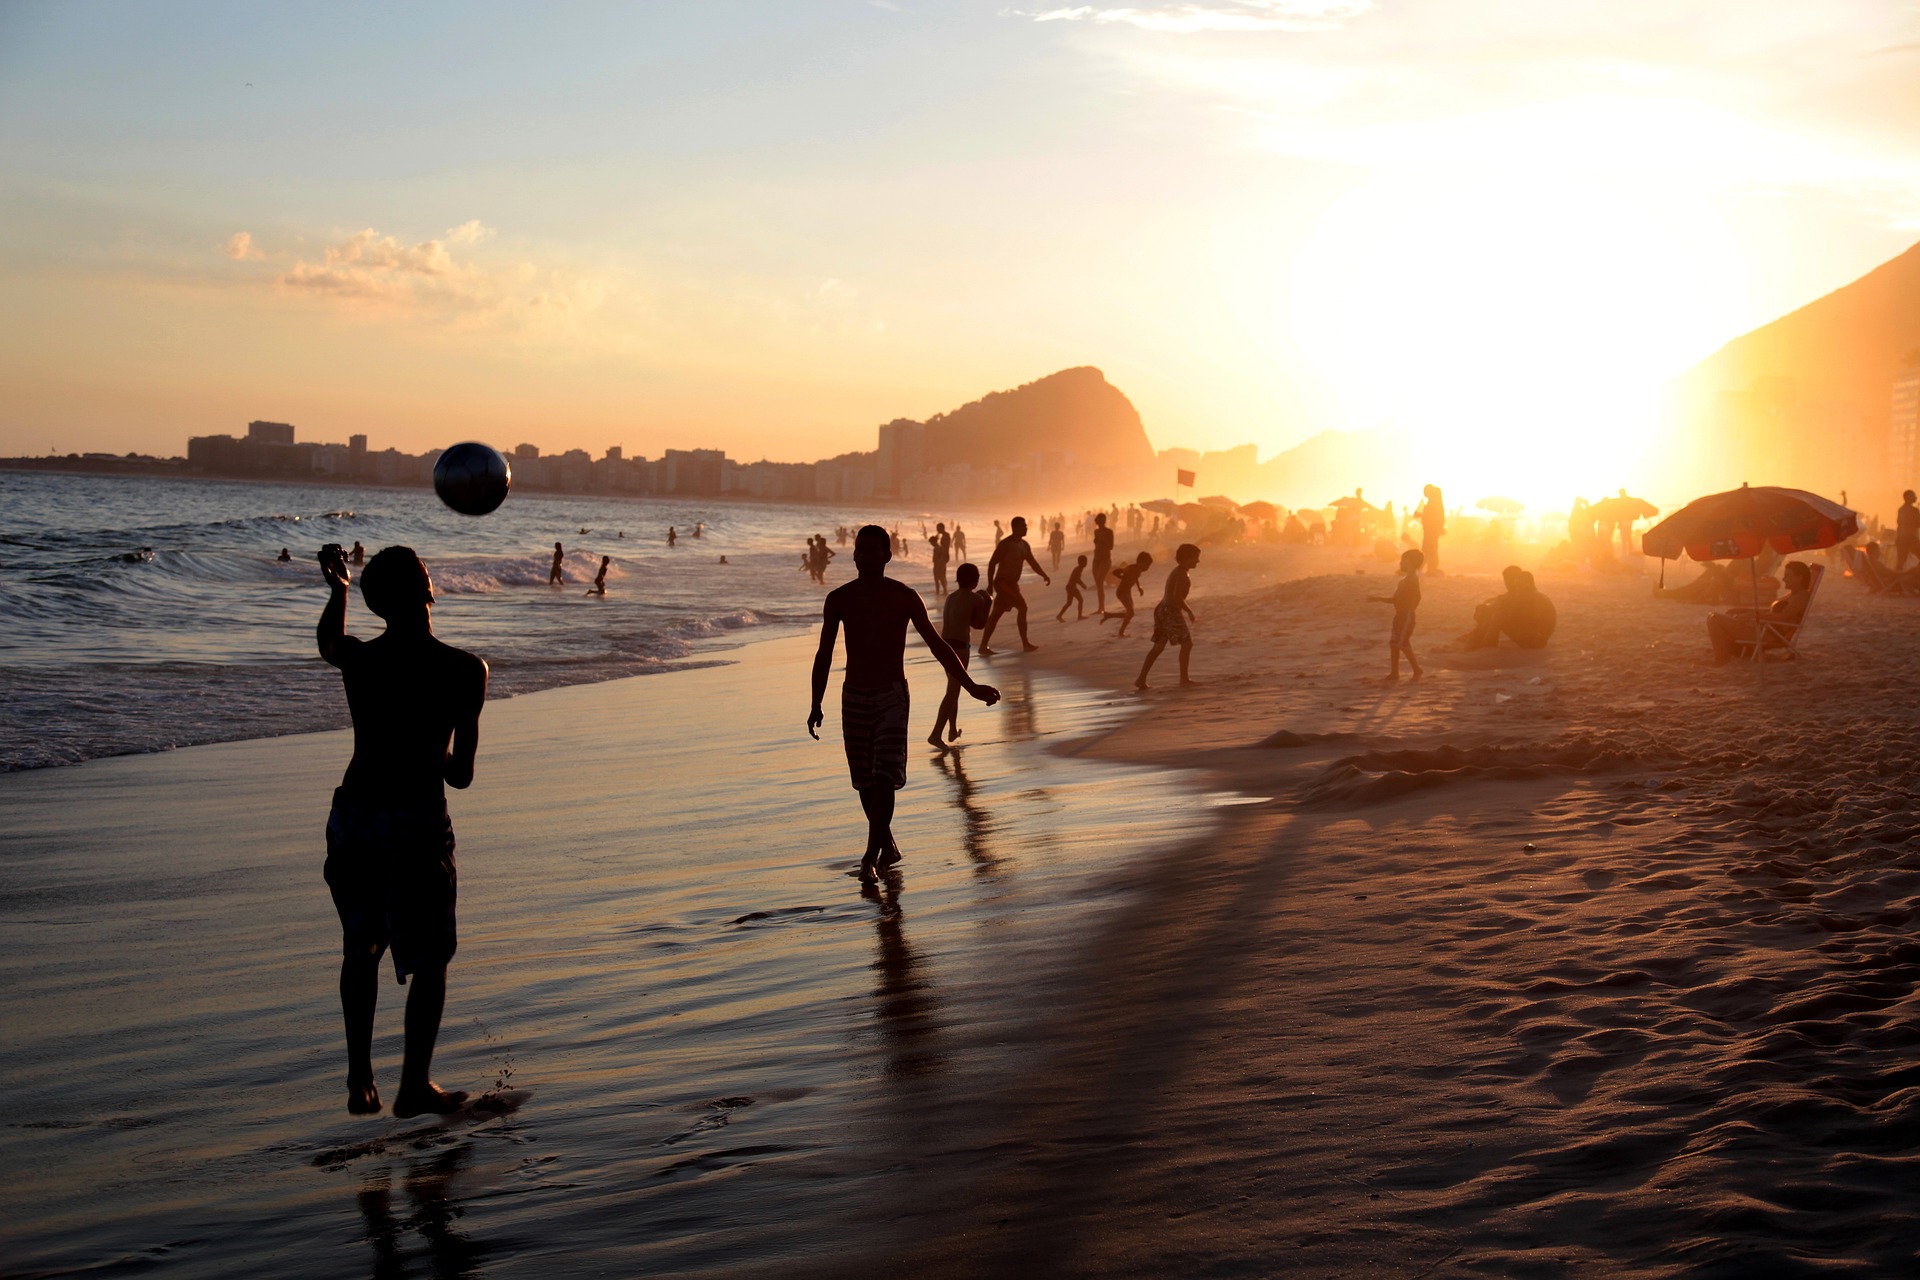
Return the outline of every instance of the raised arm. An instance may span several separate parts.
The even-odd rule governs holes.
[[[823,624],[811,676],[811,707],[806,727],[811,736],[818,740],[818,727],[825,721],[822,706],[830,676],[832,660],[840,624],[839,609],[830,595],[825,603]]]
[[[909,605],[910,620],[932,654],[954,680],[972,696],[990,706],[999,701],[1000,695],[996,688],[979,684],[972,679],[949,644],[933,626],[924,603],[917,592],[912,594]]]
[[[447,784],[457,789],[466,789],[473,781],[477,751],[479,717],[483,708],[490,670],[484,660],[472,655],[463,655],[471,661],[471,669],[462,675],[468,689],[459,719],[455,725],[453,739],[443,765],[443,778]]]
[[[330,587],[330,595],[316,628],[316,641],[320,656],[332,665],[339,665],[344,648],[349,640],[345,629],[348,589],[352,575],[343,555],[334,548],[320,552],[320,562],[324,576]]]

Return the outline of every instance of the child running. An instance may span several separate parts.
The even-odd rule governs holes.
[[[1066,585],[1066,600],[1056,617],[1056,621],[1063,621],[1065,613],[1069,607],[1077,607],[1077,620],[1083,620],[1085,616],[1084,603],[1084,585],[1083,577],[1088,565],[1088,556],[1080,555]]]
[[[1387,681],[1398,681],[1400,658],[1404,652],[1414,679],[1421,678],[1422,670],[1410,646],[1410,639],[1415,623],[1415,614],[1421,599],[1418,575],[1426,560],[1420,549],[1409,549],[1403,553],[1400,563],[1401,580],[1392,596],[1369,596],[1370,601],[1393,604],[1394,612],[1390,640],[1391,669]]]
[[[1190,572],[1198,564],[1200,548],[1193,544],[1182,544],[1176,548],[1176,567],[1166,578],[1163,597],[1155,609],[1152,644],[1136,682],[1136,689],[1148,689],[1147,677],[1156,660],[1170,642],[1179,646],[1180,685],[1187,686],[1196,683],[1189,678],[1189,664],[1193,641],[1189,625],[1195,616],[1185,603],[1190,587]]]
[[[944,603],[941,634],[951,647],[962,668],[968,665],[971,649],[971,631],[985,626],[988,610],[988,597],[976,590],[979,579],[978,567],[966,562],[955,573],[957,589],[948,595]],[[939,707],[935,723],[927,742],[943,751],[961,736],[957,715],[961,683],[950,674],[945,695]],[[946,739],[942,738],[942,726],[947,728]]]
[[[1102,611],[1100,618],[1102,625],[1110,616],[1120,616],[1121,622],[1117,636],[1125,637],[1129,625],[1135,614],[1133,594],[1138,587],[1140,579],[1153,562],[1150,554],[1142,550],[1133,564],[1114,571],[1116,597],[1122,609],[1121,614],[1115,615]]]

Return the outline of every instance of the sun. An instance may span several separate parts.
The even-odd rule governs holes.
[[[1428,169],[1371,181],[1331,207],[1299,262],[1293,312],[1294,338],[1338,391],[1352,426],[1389,425],[1411,441],[1402,464],[1465,499],[1501,492],[1537,508],[1563,508],[1574,494],[1656,487],[1665,383],[1719,342],[1737,301],[1740,265],[1710,201],[1684,192],[1554,171],[1465,173]]]

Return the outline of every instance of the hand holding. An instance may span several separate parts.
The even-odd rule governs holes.
[[[819,740],[818,728],[823,724],[824,718],[823,712],[819,706],[814,706],[807,720],[807,730],[814,739]]]
[[[985,685],[976,685],[969,691],[974,698],[989,706],[995,705],[1001,698],[1000,692],[996,687]]]

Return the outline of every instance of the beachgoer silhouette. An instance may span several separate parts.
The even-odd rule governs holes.
[[[956,574],[957,590],[948,595],[943,604],[941,634],[951,647],[963,668],[968,664],[971,648],[971,631],[985,625],[988,612],[988,597],[977,590],[980,575],[977,567],[969,563],[961,565]],[[960,683],[949,676],[947,688],[928,739],[931,744],[944,750],[947,742],[955,741],[962,735],[957,720]],[[944,740],[941,735],[944,726],[948,731]]]
[[[1189,670],[1193,641],[1189,624],[1195,618],[1186,601],[1190,588],[1190,574],[1200,558],[1200,547],[1185,542],[1175,549],[1176,568],[1167,575],[1161,601],[1155,606],[1152,644],[1136,681],[1136,689],[1148,689],[1148,676],[1155,662],[1170,642],[1179,648],[1180,685],[1192,685]]]
[[[550,585],[562,583],[564,554],[562,543],[556,541],[550,570],[549,581]]]
[[[352,564],[356,566],[364,565],[365,559],[365,550],[362,544],[357,539],[352,547],[351,559]]]
[[[672,547],[677,544],[677,532],[675,526],[670,526],[667,535],[667,546]]]
[[[370,559],[362,579],[362,599],[387,625],[383,634],[367,642],[345,633],[350,569],[336,545],[322,552],[322,569],[332,591],[315,633],[321,657],[341,671],[354,728],[353,754],[328,816],[325,875],[344,931],[340,989],[348,1054],[348,1110],[372,1115],[381,1105],[370,1056],[381,956],[391,947],[399,981],[413,980],[406,1007],[404,1060],[393,1115],[446,1114],[459,1108],[467,1095],[441,1090],[430,1078],[431,1061],[444,1003],[447,966],[456,949],[454,837],[445,802],[445,785],[465,788],[473,781],[478,731],[488,677],[487,663],[432,636],[432,583],[427,569],[409,547],[389,547]]]
[[[952,548],[954,556],[962,561],[966,558],[966,539],[962,528],[957,522],[954,527]]]
[[[1115,535],[1113,530],[1107,527],[1107,515],[1103,512],[1094,515],[1092,578],[1096,596],[1096,609],[1104,616],[1106,612],[1105,602],[1106,582],[1111,570],[1111,561]]]
[[[603,555],[596,577],[586,594],[604,597],[606,593],[606,579],[610,563],[610,557]]]
[[[1434,574],[1440,573],[1439,542],[1445,531],[1445,507],[1441,489],[1437,485],[1429,484],[1423,487],[1424,500],[1413,516],[1422,526],[1422,553],[1427,573]]]
[[[1390,681],[1398,681],[1400,658],[1404,654],[1416,679],[1423,673],[1410,646],[1410,639],[1415,623],[1415,616],[1421,597],[1418,575],[1424,563],[1424,553],[1417,549],[1409,549],[1401,555],[1399,570],[1402,579],[1391,596],[1371,596],[1369,601],[1393,604],[1394,612],[1390,636]]]
[[[1080,555],[1066,585],[1066,600],[1056,617],[1056,621],[1063,621],[1065,613],[1069,607],[1077,607],[1076,620],[1083,620],[1085,616],[1084,584],[1083,576],[1088,566],[1088,556]]]
[[[952,540],[946,531],[944,521],[936,524],[935,533],[928,540],[931,549],[932,571],[937,595],[943,597],[947,594],[947,570],[952,548]]]
[[[722,565],[728,565],[729,561],[727,555],[723,554],[719,557],[718,563]]]
[[[283,547],[280,551],[277,557],[277,562],[290,562],[291,558],[289,548]]]
[[[868,823],[868,842],[859,867],[862,878],[869,878],[902,859],[890,829],[896,790],[904,785],[910,704],[904,669],[905,631],[911,624],[941,666],[972,696],[991,706],[1000,699],[997,689],[976,683],[946,640],[935,630],[919,593],[884,574],[890,558],[888,532],[879,525],[864,525],[855,536],[854,555],[858,577],[827,594],[823,624],[811,678],[812,704],[807,722],[808,733],[817,739],[837,637],[843,623],[847,632],[847,657],[841,703],[844,744],[853,786],[859,792]]]
[[[1141,550],[1133,564],[1114,571],[1116,586],[1116,597],[1123,610],[1117,615],[1101,612],[1100,619],[1102,625],[1109,616],[1118,616],[1122,620],[1117,635],[1124,638],[1135,613],[1132,597],[1144,573],[1153,563],[1151,555]]]
[[[1066,541],[1061,520],[1055,519],[1048,541],[1051,557],[1052,568],[1056,573],[1059,569],[1061,559]]]
[[[1049,586],[1051,578],[1035,559],[1025,537],[1027,526],[1024,517],[1011,518],[1011,534],[998,543],[988,565],[988,577],[992,588],[993,602],[979,648],[983,656],[991,656],[990,642],[999,619],[1010,610],[1015,611],[1017,628],[1024,650],[1031,651],[1039,648],[1028,639],[1028,605],[1018,586],[1023,566],[1030,565]]]
[[[1509,565],[1501,574],[1507,590],[1475,607],[1475,627],[1461,637],[1463,648],[1498,647],[1503,631],[1522,649],[1540,649],[1545,647],[1557,623],[1557,613],[1550,600],[1539,590],[1532,574],[1516,565]]]
[[[1897,513],[1894,573],[1904,571],[1909,555],[1920,561],[1920,507],[1916,507],[1916,495],[1913,489],[1903,491],[1903,502]]]
[[[1736,608],[1723,613],[1716,612],[1708,616],[1706,624],[1716,667],[1724,664],[1739,656],[1743,647],[1759,643],[1756,611],[1751,608]],[[1770,620],[1795,626],[1801,621],[1810,602],[1811,570],[1805,562],[1793,561],[1787,564],[1782,573],[1787,594],[1774,601],[1763,611]]]
[[[696,522],[692,534],[695,539],[703,537],[703,530],[704,526],[703,522]]]

